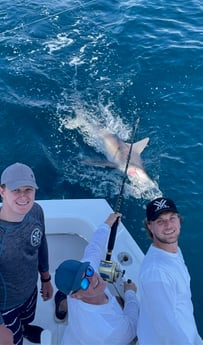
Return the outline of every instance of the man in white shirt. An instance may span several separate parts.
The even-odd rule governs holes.
[[[142,263],[139,277],[140,307],[140,313],[138,323],[138,339],[139,345],[198,345],[203,343],[198,333],[194,317],[190,286],[190,277],[180,249],[178,246],[178,241],[182,220],[175,204],[172,200],[161,197],[152,201],[147,205],[145,225],[150,236],[153,242],[148,251]]]
[[[138,313],[138,304],[136,296],[136,287],[133,282],[124,282],[125,298],[123,309],[115,297],[111,294],[104,281],[98,272],[100,261],[104,256],[106,248],[107,241],[109,237],[111,227],[120,215],[113,213],[107,219],[95,232],[91,241],[87,246],[82,261],[70,260],[65,261],[57,268],[55,278],[56,285],[60,292],[67,295],[68,307],[68,324],[63,336],[62,345],[105,345],[109,344],[114,345],[127,345],[136,337],[136,333]]]

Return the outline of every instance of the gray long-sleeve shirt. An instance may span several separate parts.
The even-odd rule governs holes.
[[[4,311],[15,307],[25,302],[33,292],[38,280],[38,272],[44,272],[48,271],[48,253],[47,242],[45,234],[44,216],[41,206],[36,203],[35,202],[32,208],[21,222],[11,222],[0,220],[0,311]],[[0,323],[4,322],[0,313]]]

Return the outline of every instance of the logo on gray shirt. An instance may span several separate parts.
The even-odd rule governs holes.
[[[32,231],[31,236],[31,245],[34,247],[39,246],[41,242],[42,235],[42,231],[38,228],[36,228]]]

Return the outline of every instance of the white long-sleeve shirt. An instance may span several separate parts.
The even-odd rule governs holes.
[[[198,337],[198,333],[193,313],[193,307],[191,299],[190,281],[190,277],[181,252],[179,247],[177,253],[170,253],[151,245],[143,261],[140,272],[139,282],[138,286],[141,298],[140,303],[140,312],[138,324],[138,337],[139,345],[194,345]]]
[[[106,288],[105,292],[109,299],[107,304],[97,305],[89,304],[77,299],[68,297],[68,325],[65,330],[62,342],[62,345],[126,345],[130,343],[136,335],[136,330],[138,314],[138,302],[134,291],[130,290],[125,292],[125,304],[124,309],[121,308],[114,296],[112,296],[108,288]],[[101,258],[103,258],[105,254],[106,246],[110,231],[110,227],[106,224],[102,224],[93,235],[91,242],[87,245],[82,261],[89,261],[96,271],[98,271]]]

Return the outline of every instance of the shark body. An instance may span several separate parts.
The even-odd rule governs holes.
[[[88,164],[105,167],[104,166],[117,169],[123,172],[125,172],[127,162],[130,148],[131,144],[123,142],[117,135],[113,134],[106,130],[102,130],[97,133],[101,141],[102,151],[105,156],[107,160],[105,161],[87,161],[84,163]],[[147,174],[144,168],[142,163],[141,154],[147,145],[149,141],[149,137],[147,137],[137,142],[133,143],[129,162],[127,171],[127,175],[130,180],[135,179],[142,185],[147,185],[154,188],[155,184],[152,180]]]
[[[110,163],[110,166],[120,170],[120,171],[124,172],[126,167],[127,162],[131,145],[131,144],[123,142],[117,135],[108,132],[104,130],[102,136],[105,149],[106,153],[106,157]],[[128,177],[135,177],[142,183],[149,182],[153,182],[152,181],[147,174],[144,169],[141,157],[141,154],[147,145],[149,141],[149,137],[147,137],[137,142],[133,143],[129,162],[127,172]]]

